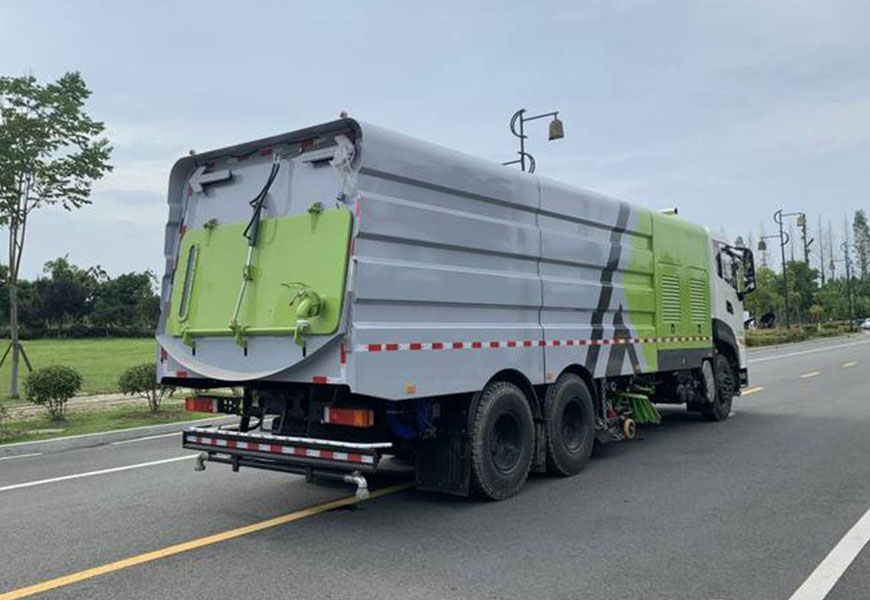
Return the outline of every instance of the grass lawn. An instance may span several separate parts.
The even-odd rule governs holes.
[[[156,341],[152,338],[139,338],[123,339],[101,338],[97,339],[41,340],[23,341],[24,346],[31,363],[35,369],[53,364],[62,364],[76,368],[83,377],[82,393],[87,394],[116,392],[118,376],[128,367],[154,360],[156,355]],[[8,356],[0,372],[0,401],[7,400],[10,370],[10,359]],[[27,371],[22,359],[20,368],[22,400],[24,395],[23,383]],[[7,347],[9,340],[0,340],[2,347],[1,352]]]
[[[141,406],[128,406],[102,411],[77,412],[69,414],[66,420],[61,422],[51,421],[47,415],[36,419],[5,423],[0,434],[0,444],[46,439],[57,437],[90,433],[189,420],[216,416],[212,414],[187,412],[180,403],[167,407],[159,413],[151,413]]]

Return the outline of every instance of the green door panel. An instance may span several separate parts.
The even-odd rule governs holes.
[[[709,285],[710,270],[709,259],[709,237],[705,229],[670,216],[655,214],[653,218],[653,248],[656,263],[657,337],[711,337]],[[660,349],[675,349],[711,346],[709,341],[660,342]]]
[[[266,220],[261,221],[257,245],[253,249],[249,278],[237,321],[244,335],[291,335],[296,332],[297,316],[309,322],[305,334],[331,334],[337,329],[341,312],[348,256],[348,245],[351,228],[351,213],[343,208]],[[173,280],[169,333],[174,336],[233,335],[230,325],[243,280],[249,241],[243,236],[245,223],[228,225],[218,225],[188,230],[184,235]],[[301,294],[304,289],[320,298],[320,311],[315,317],[309,317],[310,307]],[[195,264],[188,268],[191,258]]]

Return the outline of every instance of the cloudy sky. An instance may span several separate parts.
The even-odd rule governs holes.
[[[548,144],[545,120],[531,127],[529,149],[538,160],[538,173],[655,208],[677,205],[684,217],[736,237],[764,224],[772,231],[771,213],[778,207],[806,211],[814,225],[818,214],[841,230],[844,215],[870,206],[870,7],[859,0],[752,0],[706,1],[578,0],[562,2],[412,2],[406,1],[248,2],[113,2],[0,0],[0,75],[33,74],[44,80],[78,69],[94,92],[87,110],[105,123],[114,146],[114,172],[95,186],[92,206],[71,214],[49,208],[34,216],[24,262],[24,276],[35,277],[46,260],[65,254],[82,267],[99,263],[111,273],[161,268],[166,181],[173,161],[193,148],[201,151],[332,119],[344,108],[357,118],[497,161],[510,160],[516,147],[506,124],[514,110],[561,111],[567,138]]]

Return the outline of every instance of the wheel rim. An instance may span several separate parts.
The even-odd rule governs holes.
[[[493,426],[492,435],[492,442],[490,450],[492,462],[496,469],[502,473],[510,473],[519,463],[522,450],[522,437],[520,424],[518,418],[512,413],[504,413],[498,417]]]
[[[579,403],[575,398],[566,403],[561,416],[561,436],[564,447],[570,452],[574,453],[578,451],[583,444],[585,433],[583,418],[582,409]]]

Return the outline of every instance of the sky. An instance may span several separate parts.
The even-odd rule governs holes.
[[[52,208],[33,213],[21,275],[37,277],[46,261],[64,255],[82,268],[98,264],[112,274],[151,269],[160,276],[168,175],[173,162],[191,149],[203,151],[331,120],[345,109],[355,118],[498,162],[514,159],[517,141],[508,131],[509,117],[520,107],[534,113],[558,110],[565,127],[565,139],[548,143],[546,119],[528,124],[528,149],[537,159],[537,173],[654,209],[678,206],[681,216],[732,237],[773,230],[772,214],[777,208],[806,212],[813,227],[819,217],[840,233],[844,217],[859,208],[870,210],[870,34],[870,4],[856,0],[710,0],[706,1],[580,0],[562,2],[342,1],[317,2],[135,1],[113,2],[0,0],[0,75],[32,74],[44,82],[77,69],[92,91],[87,113],[105,123],[112,145],[114,171],[93,186],[92,205],[74,213]]]

